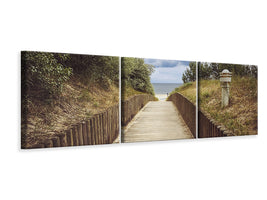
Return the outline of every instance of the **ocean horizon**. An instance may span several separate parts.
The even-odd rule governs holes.
[[[182,85],[184,84],[182,83],[152,83],[154,90],[155,94],[167,94],[171,93],[174,89],[181,86]]]

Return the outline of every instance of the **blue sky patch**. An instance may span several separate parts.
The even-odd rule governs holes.
[[[150,64],[155,66],[155,71],[152,73],[151,78],[151,83],[183,83],[182,78],[182,76],[184,72],[189,66],[190,61],[169,60],[156,59],[144,59],[144,60],[146,64]]]

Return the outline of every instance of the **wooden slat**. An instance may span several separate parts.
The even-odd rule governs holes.
[[[67,145],[67,137],[66,132],[62,132],[58,135],[60,139],[60,146],[62,147],[66,147]]]
[[[53,141],[50,139],[46,139],[44,142],[45,148],[49,148],[53,147]]]
[[[54,147],[60,147],[60,138],[58,137],[54,137],[52,138],[53,146]]]
[[[86,121],[87,135],[88,138],[87,139],[89,145],[90,145],[94,144],[92,142],[92,135],[91,128],[90,119]]]
[[[91,134],[92,144],[95,145],[96,143],[96,139],[95,124],[95,117],[92,117],[90,120],[91,133],[92,135]]]
[[[67,142],[68,146],[73,146],[74,145],[73,140],[73,136],[72,129],[70,129],[66,131],[67,137]]]
[[[78,125],[74,125],[72,126],[73,140],[73,145],[75,146],[79,146],[80,145],[79,142],[78,129]]]
[[[83,141],[83,145],[88,145],[88,135],[86,126],[86,122],[83,121],[81,124],[82,124],[82,129]]]
[[[82,126],[82,125],[80,122],[78,125],[78,135],[79,145],[84,145],[83,140]]]

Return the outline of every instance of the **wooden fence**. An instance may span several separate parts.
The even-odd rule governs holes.
[[[103,112],[94,115],[94,116],[87,120],[72,126],[67,130],[54,135],[42,141],[38,141],[33,145],[29,147],[25,147],[28,149],[33,148],[39,148],[60,147],[73,146],[90,145],[105,144],[109,144],[113,143],[116,138],[118,137],[119,133],[119,105],[115,105],[107,109]]]
[[[171,95],[170,95],[168,99],[168,100],[172,101],[180,113],[183,118],[185,122],[189,128],[194,137],[196,138],[196,106],[185,97],[179,93],[175,93]]]
[[[203,112],[204,111],[199,110],[198,113],[198,136],[199,138],[218,137],[230,136],[234,136],[234,134],[226,129],[225,127],[221,126],[212,119],[208,114]]]
[[[154,96],[146,94],[142,95],[137,95],[130,98],[124,101],[122,101],[121,106],[121,113],[122,111],[121,118],[121,122],[122,126],[126,126],[138,112],[139,110],[145,106],[148,101],[152,101],[154,100]]]

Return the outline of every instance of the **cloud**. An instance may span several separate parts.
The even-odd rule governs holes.
[[[151,82],[154,83],[183,83],[182,78],[182,76],[184,72],[188,67],[189,69],[189,63],[190,61],[167,60],[155,59],[144,59],[145,63],[150,64],[155,66],[155,70],[153,74],[152,72],[151,78]]]
[[[184,72],[189,66],[190,65],[179,65],[179,64],[174,67],[161,67],[155,68],[155,72],[151,74],[151,82],[154,83],[183,83],[182,78],[182,76]]]
[[[189,65],[189,61],[185,61],[171,60],[154,59],[144,59],[145,63],[153,65],[157,68],[161,67],[172,68],[170,67],[175,67],[179,65]]]

